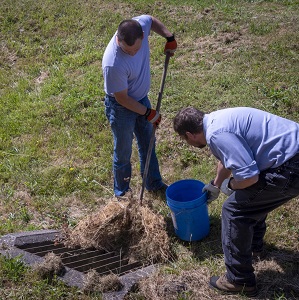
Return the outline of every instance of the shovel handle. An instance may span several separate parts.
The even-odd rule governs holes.
[[[160,86],[160,90],[159,92],[157,104],[156,109],[159,113],[160,109],[161,103],[163,91],[164,89],[165,82],[168,66],[170,58],[170,53],[167,52],[166,55],[164,65],[163,73]]]
[[[148,174],[149,165],[152,151],[155,139],[156,126],[154,124],[151,137],[148,149],[146,161],[143,176],[142,182],[142,186],[139,197],[140,205],[142,205],[143,196],[144,192],[146,179]],[[164,88],[167,71],[168,66],[170,58],[170,53],[167,52],[166,55],[164,65],[163,73],[161,81],[160,90],[158,95],[158,99],[156,109],[156,111],[160,112],[161,101]]]

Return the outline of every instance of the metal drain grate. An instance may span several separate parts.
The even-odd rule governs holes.
[[[19,257],[25,264],[30,265],[43,262],[45,255],[50,252],[60,256],[67,272],[58,277],[69,286],[75,286],[82,289],[84,285],[85,274],[91,269],[94,269],[101,275],[113,273],[118,275],[120,280],[124,287],[121,291],[106,293],[103,294],[103,300],[122,300],[135,284],[139,280],[152,274],[156,269],[155,265],[142,266],[140,262],[129,263],[127,259],[121,257],[121,253],[113,252],[106,252],[101,250],[76,248],[72,249],[66,247],[62,244],[56,244],[54,241],[60,238],[60,232],[56,230],[36,230],[38,231],[25,232],[10,234],[0,237],[0,254],[10,258]]]
[[[121,253],[111,252],[107,252],[102,250],[74,248],[75,249],[68,248],[61,244],[57,244],[52,241],[45,241],[45,242],[25,244],[17,247],[18,248],[41,257],[42,257],[51,252],[60,257],[64,266],[71,268],[80,272],[86,273],[90,270],[95,270],[100,275],[115,274],[120,276],[133,271],[141,267],[142,266],[140,262],[129,263],[129,258],[121,258]]]

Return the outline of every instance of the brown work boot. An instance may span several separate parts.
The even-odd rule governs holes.
[[[227,278],[226,274],[225,274],[221,276],[214,276],[210,278],[210,287],[217,290],[223,292],[221,293],[234,294],[242,294],[247,296],[248,297],[253,297],[257,295],[257,290],[256,286],[251,286],[241,285],[229,282]]]

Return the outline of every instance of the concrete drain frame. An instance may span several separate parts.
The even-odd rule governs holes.
[[[89,269],[95,269],[99,275],[106,275],[110,273],[118,274],[120,282],[124,285],[121,291],[103,293],[103,299],[108,300],[121,300],[139,280],[152,274],[156,269],[156,265],[151,265],[143,267],[140,263],[135,263],[129,264],[127,260],[121,258],[120,254],[112,252],[107,253],[96,249],[92,250],[78,248],[70,249],[56,243],[55,242],[61,235],[60,231],[56,230],[37,230],[34,231],[15,233],[5,235],[0,238],[0,254],[8,258],[14,258],[18,256],[23,263],[30,266],[37,263],[42,263],[46,254],[52,252],[57,255],[60,255],[65,268],[65,273],[57,277],[70,286],[74,286],[83,289],[85,274]],[[100,257],[100,261],[95,260]]]

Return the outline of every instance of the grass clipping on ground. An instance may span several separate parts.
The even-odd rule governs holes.
[[[56,275],[63,275],[65,271],[65,268],[60,257],[56,255],[52,252],[50,252],[45,256],[43,261],[34,265],[33,268],[42,279],[46,279],[52,280],[55,274]]]
[[[84,291],[87,292],[99,291],[103,293],[108,292],[118,291],[122,289],[123,288],[123,284],[121,282],[119,278],[116,274],[110,274],[103,276],[99,276],[96,270],[90,270],[86,275],[84,279],[83,288]]]
[[[166,225],[162,216],[153,212],[148,206],[142,206],[138,203],[131,200],[130,202],[125,202],[111,201],[97,212],[94,213],[81,220],[73,230],[68,229],[64,243],[66,246],[71,247],[79,246],[83,248],[89,248],[93,247],[97,249],[103,249],[107,251],[121,251],[122,257],[129,258],[130,262],[135,261],[139,261],[145,263],[155,263],[168,261],[171,255],[169,238],[165,229]]]

